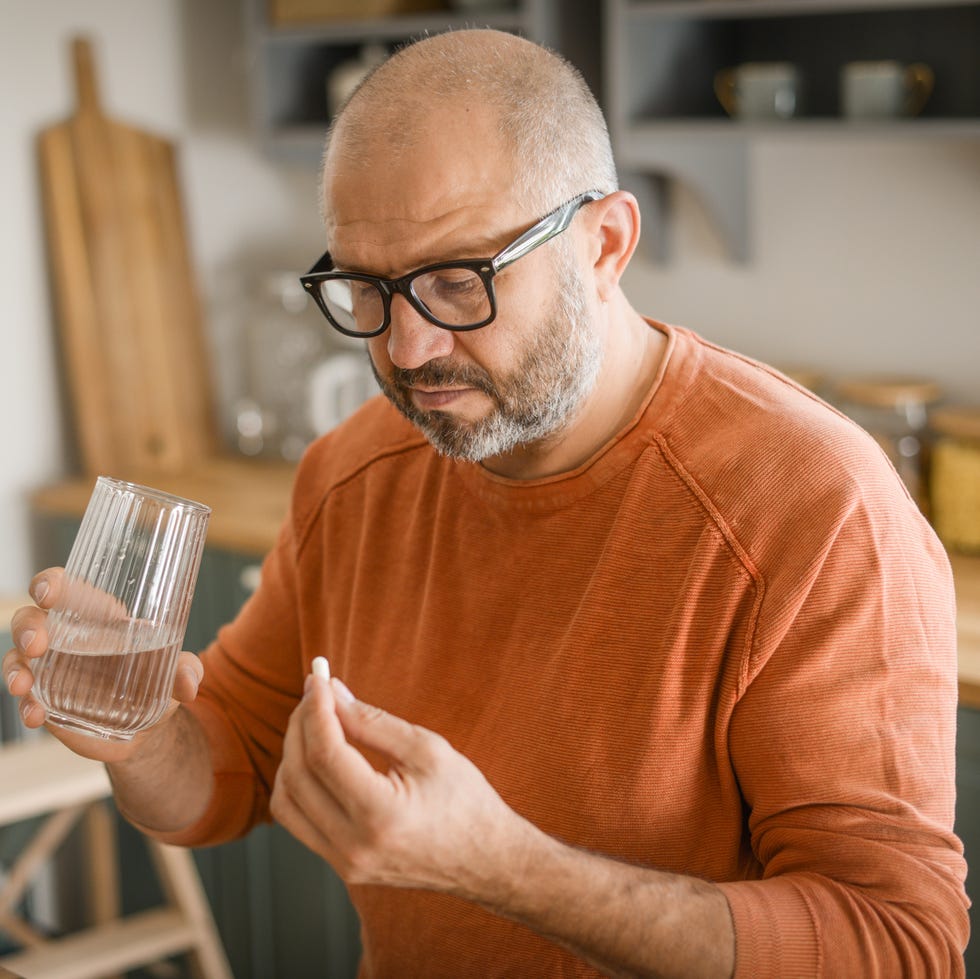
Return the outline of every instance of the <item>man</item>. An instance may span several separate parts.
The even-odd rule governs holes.
[[[121,810],[148,832],[189,846],[232,838],[271,815],[345,878],[362,920],[365,976],[834,976],[961,976],[967,926],[962,849],[952,832],[956,679],[951,575],[941,547],[880,452],[862,431],[774,371],[635,312],[619,287],[640,233],[636,201],[618,189],[602,117],[576,72],[534,44],[492,31],[466,31],[429,38],[396,54],[356,91],[332,130],[323,168],[328,253],[303,280],[334,327],[364,338],[384,394],[313,446],[299,467],[290,514],[255,595],[200,660],[185,656],[168,719],[124,749],[55,731],[73,749],[107,761]],[[44,651],[44,612],[22,609],[3,673],[31,727],[44,721],[31,696],[29,660]],[[35,579],[34,599],[50,608],[61,582],[52,570]],[[309,676],[316,655],[326,655],[343,683]]]

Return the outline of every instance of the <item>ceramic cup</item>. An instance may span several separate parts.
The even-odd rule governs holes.
[[[785,120],[793,117],[799,112],[800,74],[796,65],[786,62],[753,62],[720,71],[715,75],[714,87],[717,98],[729,115],[745,120]]]
[[[931,94],[934,83],[933,71],[926,65],[921,63],[905,65],[896,61],[866,61],[849,63],[841,69],[841,103],[844,116],[851,119],[888,119],[913,116],[919,113]]]

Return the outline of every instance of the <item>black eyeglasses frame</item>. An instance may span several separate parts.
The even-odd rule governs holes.
[[[521,234],[491,258],[449,261],[427,265],[394,279],[355,272],[337,271],[329,252],[325,252],[315,264],[299,280],[330,324],[341,333],[354,338],[367,339],[383,334],[391,323],[391,303],[395,294],[401,294],[421,316],[438,327],[455,332],[469,332],[486,326],[496,318],[497,308],[493,279],[502,270],[567,229],[578,210],[585,204],[600,200],[607,195],[597,190],[590,190],[561,205]],[[412,287],[413,280],[420,276],[446,269],[463,269],[476,273],[484,284],[490,305],[489,315],[478,323],[461,325],[447,323],[437,318],[416,295]],[[321,294],[320,283],[334,279],[346,279],[366,282],[374,285],[381,293],[383,304],[383,323],[375,330],[366,332],[347,329],[333,318]]]

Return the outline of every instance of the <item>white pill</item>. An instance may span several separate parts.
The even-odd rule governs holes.
[[[324,656],[318,656],[314,658],[312,665],[312,671],[314,675],[326,679],[330,679],[330,671],[328,661]]]

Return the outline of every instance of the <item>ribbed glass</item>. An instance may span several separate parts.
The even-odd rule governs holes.
[[[48,619],[49,647],[35,670],[34,695],[45,708],[52,723],[107,739],[126,740],[159,720],[171,699],[178,654],[181,649],[203,550],[210,509],[204,505],[143,486],[99,476],[68,558],[63,593]]]

